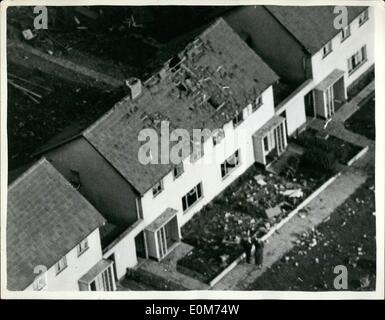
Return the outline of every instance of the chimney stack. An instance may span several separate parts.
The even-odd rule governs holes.
[[[142,90],[142,84],[140,80],[137,78],[133,77],[125,81],[125,84],[129,91],[130,98],[133,100],[135,99],[141,94]]]

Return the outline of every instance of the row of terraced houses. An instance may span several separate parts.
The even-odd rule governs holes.
[[[315,117],[330,119],[347,98],[348,89],[364,74],[374,67],[373,10],[369,7],[348,7],[348,25],[342,29],[335,29],[333,7],[304,7],[254,6],[234,8],[187,40],[180,40],[177,51],[169,55],[148,79],[130,79],[126,82],[128,94],[97,121],[79,130],[71,130],[55,138],[38,152],[39,159],[24,172],[9,180],[7,223],[7,278],[9,290],[115,290],[117,282],[142,259],[162,260],[182,240],[181,227],[215,197],[255,163],[266,166],[286,151],[289,136],[296,135]],[[142,164],[138,161],[139,133],[144,127],[159,130],[161,121],[169,121],[171,128],[183,128],[190,132],[195,128],[209,128],[213,134],[204,138],[203,147],[198,153],[194,152],[177,164]],[[215,155],[216,162],[200,161]]]

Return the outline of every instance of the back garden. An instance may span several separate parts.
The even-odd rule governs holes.
[[[177,262],[177,270],[208,284],[212,280],[243,253],[240,240],[244,231],[261,237],[265,234],[276,224],[284,218],[305,199],[337,172],[338,168],[344,165],[362,149],[333,136],[326,137],[319,137],[315,130],[306,130],[290,142],[288,149],[275,164],[273,163],[267,170],[256,166],[251,167],[222,193],[192,218],[182,229],[183,241],[193,246],[193,250]]]

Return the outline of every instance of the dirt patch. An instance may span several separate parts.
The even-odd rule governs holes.
[[[287,290],[310,291],[320,291],[335,290],[333,283],[336,276],[333,272],[335,266],[340,265],[346,266],[348,273],[348,290],[375,290],[376,264],[375,218],[373,214],[375,210],[375,200],[374,181],[372,177],[330,215],[330,220],[324,222],[313,231],[303,234],[299,244],[269,269],[250,286],[248,290]]]
[[[85,123],[96,119],[104,113],[117,101],[125,95],[120,91],[104,90],[80,83],[68,81],[58,77],[53,73],[47,73],[38,69],[32,69],[9,63],[8,68],[8,73],[14,75],[8,79],[17,86],[8,83],[8,142],[9,166],[10,170],[29,161],[32,153],[42,146],[51,138],[60,133],[66,128],[80,119]],[[19,87],[26,89],[38,95],[30,94]]]

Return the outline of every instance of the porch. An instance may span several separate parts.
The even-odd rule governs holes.
[[[345,85],[344,72],[343,70],[335,69],[325,78],[311,91],[305,96],[305,104],[306,116],[311,118],[318,117],[325,119],[330,119],[342,105],[343,105],[347,98],[347,93]]]
[[[280,155],[286,150],[287,146],[287,134],[286,129],[285,118],[277,115],[272,118],[263,126],[256,132],[252,135],[253,143],[255,160],[256,162],[265,166],[279,158]]]
[[[113,268],[114,262],[110,260],[106,259],[102,259],[84,275],[79,279],[79,285],[80,291],[115,291],[116,289],[115,277]]]
[[[148,226],[146,227],[145,231],[146,235],[147,247],[148,256],[159,261],[166,257],[177,245],[180,241],[181,237],[180,233],[180,229],[178,223],[177,214],[177,210],[172,208],[168,208]]]

